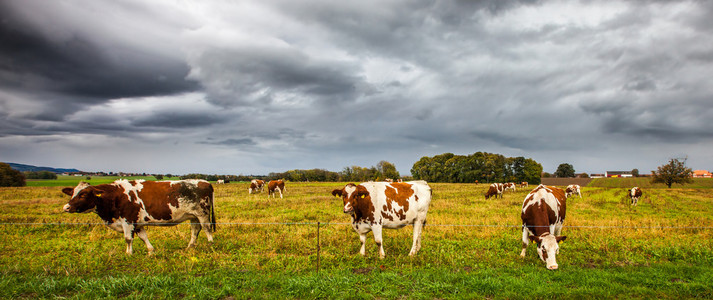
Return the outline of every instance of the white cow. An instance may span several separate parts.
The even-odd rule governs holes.
[[[582,197],[581,195],[580,186],[575,184],[571,184],[573,185],[568,185],[565,190],[566,194],[567,199],[568,198],[573,195],[576,194],[581,198]]]
[[[352,183],[348,184],[342,189],[333,189],[332,195],[342,198],[344,206],[343,211],[351,216],[353,229],[359,234],[361,245],[360,254],[365,256],[365,245],[367,232],[373,231],[374,239],[379,249],[380,258],[385,258],[385,252],[383,247],[382,228],[394,229],[401,228],[407,225],[413,225],[413,245],[408,255],[412,256],[417,254],[421,246],[421,234],[426,222],[426,217],[431,199],[431,189],[425,181],[411,181],[399,183],[379,182],[367,182],[356,185]]]

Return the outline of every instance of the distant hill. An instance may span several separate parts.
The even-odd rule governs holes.
[[[56,173],[82,172],[80,170],[74,169],[55,168],[49,167],[41,167],[30,165],[11,163],[6,162],[11,168],[22,172],[27,171],[48,171]]]

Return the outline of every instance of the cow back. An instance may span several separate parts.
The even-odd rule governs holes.
[[[556,187],[551,186],[539,185],[527,195],[523,203],[523,207],[521,213],[521,218],[526,226],[537,236],[550,230],[549,227],[553,225],[564,221],[566,214],[566,200],[565,191]]]

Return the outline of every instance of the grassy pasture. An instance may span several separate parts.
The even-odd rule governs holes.
[[[131,176],[127,177],[111,176],[88,176],[92,179],[87,180],[85,176],[68,176],[58,175],[58,179],[31,179],[26,181],[28,187],[43,187],[52,186],[54,187],[59,186],[63,187],[68,186],[76,186],[80,181],[84,181],[94,185],[110,183],[118,179],[137,180],[137,179],[150,180],[156,180],[155,176]],[[178,177],[173,177],[171,178],[165,178],[162,180],[178,180]]]
[[[665,184],[659,183],[653,184],[650,177],[632,177],[628,178],[595,178],[586,186],[591,187],[623,188],[631,188],[637,186],[643,189],[654,188],[668,188]],[[672,188],[713,188],[713,179],[709,178],[693,178],[693,183],[683,184],[685,185],[676,184],[672,185]]]
[[[202,233],[195,249],[185,249],[191,233],[187,224],[171,227],[150,227],[147,234],[156,249],[155,256],[147,256],[146,248],[138,238],[134,242],[134,256],[126,256],[122,235],[103,227],[95,214],[64,214],[60,209],[68,200],[58,187],[0,188],[0,227],[6,235],[0,241],[0,298],[170,298],[187,297],[204,299],[239,298],[422,298],[630,298],[713,298],[713,190],[697,188],[647,189],[638,207],[629,207],[622,188],[584,187],[582,199],[576,197],[568,199],[568,212],[563,233],[569,237],[561,246],[558,271],[547,271],[531,245],[525,259],[519,258],[520,246],[519,210],[529,189],[506,193],[503,199],[483,199],[486,185],[431,183],[434,192],[420,254],[412,258],[407,255],[411,245],[412,227],[384,232],[385,259],[379,260],[372,235],[367,238],[367,257],[360,257],[358,237],[348,224],[350,218],[341,213],[341,201],[330,196],[331,189],[343,186],[339,183],[288,183],[285,199],[267,199],[266,193],[248,196],[246,183],[216,185],[215,197],[218,226],[215,245],[209,245]],[[317,222],[324,223],[319,227],[320,252],[317,256]]]

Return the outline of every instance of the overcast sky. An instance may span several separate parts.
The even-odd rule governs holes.
[[[14,0],[0,2],[0,161],[95,171],[167,173],[254,174],[316,168],[338,171],[352,165],[372,167],[382,160],[392,162],[404,176],[419,158],[448,152],[465,155],[480,151],[531,158],[541,163],[545,171],[554,172],[560,163],[571,163],[577,172],[600,173],[609,170],[639,169],[644,174],[673,158],[688,156],[688,167],[713,170],[713,1],[334,1],[330,0],[234,1],[78,1]]]

